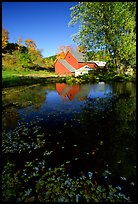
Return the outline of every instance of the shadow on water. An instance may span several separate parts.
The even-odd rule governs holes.
[[[136,166],[136,153],[135,132],[136,126],[135,122],[136,114],[136,91],[135,84],[131,83],[97,84],[75,85],[70,86],[63,83],[58,83],[47,86],[40,85],[28,87],[23,87],[11,89],[4,89],[2,101],[3,109],[2,113],[3,137],[2,145],[4,165],[8,160],[15,164],[15,171],[21,170],[30,162],[36,167],[40,169],[39,173],[47,171],[48,168],[53,168],[65,163],[67,171],[73,176],[87,174],[87,172],[93,172],[96,178],[101,180],[105,176],[104,171],[108,172],[110,178],[109,181],[115,185],[123,185],[123,188],[133,194],[131,187],[135,186]],[[29,174],[32,171],[30,166]],[[130,187],[127,189],[128,183]]]

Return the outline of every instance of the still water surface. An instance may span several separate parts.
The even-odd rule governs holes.
[[[88,172],[92,172],[96,175],[104,175],[104,171],[109,172],[111,182],[121,185],[122,181],[131,187],[135,187],[136,163],[135,129],[136,95],[136,88],[134,83],[95,84],[75,85],[69,85],[62,83],[58,83],[46,85],[36,85],[28,87],[22,87],[3,89],[2,106],[3,106],[2,115],[2,125],[4,134],[9,136],[3,138],[3,152],[5,163],[7,158],[16,164],[17,169],[22,169],[26,161],[34,161],[37,157],[39,161],[43,161],[45,170],[50,167],[59,166],[66,162],[67,171],[73,176],[77,176]],[[23,125],[31,131],[26,133],[27,139],[25,135],[25,131],[19,127]],[[44,137],[37,137],[38,134]]]

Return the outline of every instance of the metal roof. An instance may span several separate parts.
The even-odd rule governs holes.
[[[72,50],[69,51],[78,62],[84,62],[85,61],[85,57],[83,53]]]
[[[74,57],[78,62],[83,62],[92,63],[96,63],[94,61],[90,60],[88,60],[87,62],[86,57],[83,53],[76,51],[74,51],[73,49],[69,51]]]
[[[60,63],[66,67],[69,71],[74,72],[75,72],[76,69],[72,66],[65,60],[63,59],[59,59]]]

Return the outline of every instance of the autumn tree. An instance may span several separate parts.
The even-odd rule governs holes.
[[[18,44],[18,50],[21,51],[23,46],[23,42],[22,38],[19,38],[16,43]]]
[[[35,68],[39,69],[40,67],[45,66],[43,56],[42,58],[41,50],[37,49],[36,43],[31,39],[29,38],[23,42],[22,38],[19,38],[16,43],[9,43],[8,40],[8,32],[6,29],[2,28],[2,52],[6,54],[4,55],[3,56],[3,67],[7,67],[11,65],[11,68],[13,65],[15,69],[15,66],[17,66],[21,68]]]
[[[6,29],[2,27],[2,49],[3,49],[7,46],[9,38],[9,33]]]
[[[56,56],[57,59],[64,59],[65,56],[68,51],[72,49],[71,46],[61,46],[60,45],[59,50]]]
[[[28,51],[32,65],[33,67],[38,66],[44,66],[44,60],[41,54],[41,50],[37,49],[36,43],[31,39],[29,37],[26,41],[25,39],[25,43],[28,49]]]
[[[35,50],[36,49],[36,45],[34,41],[31,39],[29,38],[25,40],[25,43],[28,49],[31,50]]]
[[[77,46],[76,51],[84,53],[82,52],[85,52],[86,48],[85,47],[80,45],[81,46]]]
[[[135,64],[136,62],[136,2],[80,2],[71,8],[71,20],[68,25],[74,25],[79,23],[79,31],[73,36],[73,40],[80,46],[84,46],[86,48],[85,52],[91,51],[95,52],[98,50],[106,50],[109,54],[112,59],[113,65],[119,68],[122,63],[125,66]]]

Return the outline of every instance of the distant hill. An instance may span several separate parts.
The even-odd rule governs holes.
[[[56,55],[52,55],[54,56],[45,57],[46,60],[50,60],[51,59],[55,61],[56,59]]]

